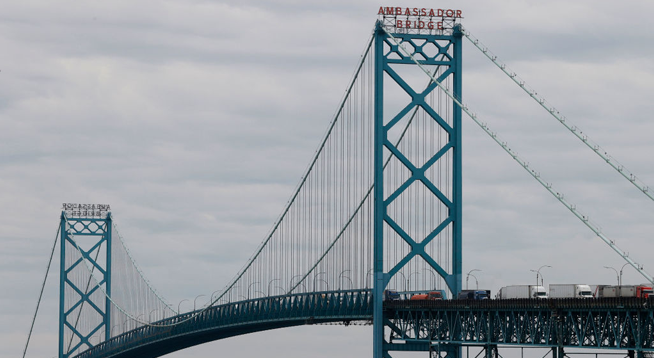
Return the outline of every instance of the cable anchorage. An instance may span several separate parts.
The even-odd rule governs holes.
[[[485,132],[510,155],[535,179],[562,204],[579,219],[604,242],[608,245],[628,263],[638,271],[645,278],[654,285],[654,278],[641,268],[643,266],[638,264],[631,259],[628,254],[615,245],[614,240],[610,240],[601,232],[601,228],[590,220],[589,216],[583,214],[570,203],[565,200],[563,194],[553,188],[552,184],[544,181],[540,175],[536,176],[534,171],[528,169],[528,163],[521,158],[517,153],[508,146],[507,142],[500,139],[498,135],[490,130],[486,124],[482,124],[476,117],[472,115],[471,111],[433,76],[410,52],[406,50],[392,34],[386,31],[386,34],[393,40],[400,50],[406,54],[440,89],[449,97]]]
[[[626,179],[630,182],[649,198],[654,202],[654,195],[648,190],[648,186],[636,177],[633,173],[628,170],[618,161],[581,131],[577,126],[568,124],[565,117],[561,116],[560,112],[543,98],[537,98],[537,92],[528,86],[525,81],[520,78],[517,73],[512,71],[503,63],[495,55],[467,30],[461,31],[465,37],[503,72],[528,94],[532,98],[579,139],[590,148]]]

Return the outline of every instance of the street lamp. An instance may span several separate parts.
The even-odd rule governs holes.
[[[271,279],[273,280],[269,281],[268,286],[268,296],[271,296],[270,291],[271,291],[271,287],[270,287],[272,282],[279,281],[281,281],[281,279]]]
[[[543,265],[537,270],[531,270],[529,271],[534,272],[537,274],[536,277],[536,286],[538,286],[538,277],[540,276],[541,278],[541,285],[543,285],[543,278],[542,274],[540,274],[540,270],[545,267],[551,268],[552,266],[547,265]]]
[[[180,306],[182,302],[187,301],[189,300],[187,299],[183,299],[183,300],[179,302],[178,307],[177,313],[179,316],[180,312]]]
[[[143,324],[141,320],[140,321],[140,317],[145,315],[145,313],[143,313],[139,315],[133,320],[134,322],[134,329],[138,328]]]
[[[200,295],[198,295],[194,300],[194,304],[193,311],[197,310],[196,309],[196,302],[197,298],[202,297],[207,295],[202,294]]]
[[[410,280],[412,275],[415,274],[419,274],[419,272],[417,271],[413,271],[415,272],[410,273],[407,280],[407,291],[411,290],[410,289]]]
[[[435,274],[432,270],[428,269],[424,268],[426,269],[423,269],[423,271],[427,271],[427,272],[431,273],[434,279],[434,287],[433,285],[431,289],[430,287],[430,291],[432,289],[436,289],[436,285],[437,279]]]
[[[295,286],[297,286],[301,285],[304,289],[304,292],[307,293],[308,291],[306,286],[304,282],[297,282],[299,283]],[[290,290],[289,293],[291,292]]]
[[[476,284],[476,288],[477,290],[479,289],[478,286],[478,281],[475,275],[471,274],[468,275],[471,276],[475,279]]]
[[[234,286],[229,289],[228,302],[229,303],[231,303],[231,296],[232,292],[236,290],[236,288],[240,286],[241,285],[236,285]],[[237,298],[238,300],[238,297]]]
[[[404,282],[408,282],[408,279],[407,281],[405,274],[404,276],[403,272],[399,272],[398,270],[397,274],[399,274],[403,276],[404,280]],[[405,283],[405,286],[404,291],[408,291],[408,288]]]
[[[470,277],[472,272],[479,271],[483,271],[479,269],[473,269],[471,270],[467,273],[466,280],[466,289],[468,289],[468,287],[469,275]],[[477,280],[476,278],[473,274],[472,276],[475,277],[475,280]]]
[[[620,270],[619,281],[618,285],[621,286],[622,286],[623,282],[622,279],[622,275],[624,267],[630,264],[631,263],[625,263],[621,268]]]
[[[291,278],[289,284],[289,292],[294,288],[293,284],[293,280],[294,278],[304,276],[300,274],[301,275],[296,275],[292,277]],[[306,293],[306,287],[300,280],[296,285],[297,286],[301,284],[304,286],[305,290]]]
[[[247,291],[247,298],[249,301],[250,297],[250,288],[254,285],[259,283],[261,282],[256,281],[258,282],[254,282],[249,285]]]
[[[316,290],[316,280],[321,274],[325,274],[327,273],[323,271],[314,275],[313,280],[313,287],[314,293]],[[325,282],[327,281],[323,280],[321,281]]]
[[[607,266],[602,266],[607,269],[611,269],[615,271],[616,275],[616,278],[618,282],[618,286],[620,286],[620,275],[619,275],[617,270],[615,268]]]
[[[351,285],[351,289],[353,286],[353,282],[349,276],[344,275],[342,274],[346,272],[350,272],[352,271],[348,269],[343,271],[339,274],[338,287],[339,292],[341,288],[341,284],[342,278],[346,278],[350,281]]]
[[[325,283],[326,285],[326,291],[329,291],[329,283],[324,279],[318,279],[318,281],[321,281]],[[314,286],[315,288],[315,283]]]
[[[158,309],[154,309],[151,311],[150,312],[148,316],[149,322],[151,323],[153,322],[151,316],[153,312],[158,311]],[[155,313],[155,319],[157,318]]]
[[[371,271],[374,269],[369,269],[366,274],[366,279],[365,283],[366,287],[365,287],[367,290],[368,286],[368,276],[371,275]]]
[[[218,291],[214,291],[211,295],[210,300],[212,306],[215,302],[214,301],[214,295],[222,290],[216,290]]]

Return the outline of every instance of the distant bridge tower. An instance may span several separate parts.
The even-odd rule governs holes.
[[[462,255],[461,220],[462,175],[461,164],[461,108],[445,96],[438,97],[437,92],[442,91],[422,70],[427,70],[457,98],[461,99],[461,70],[462,34],[460,25],[456,24],[456,14],[448,18],[418,18],[411,16],[396,16],[390,8],[382,8],[375,32],[375,48],[374,57],[375,88],[374,107],[375,114],[374,187],[374,295],[373,350],[375,358],[390,357],[389,350],[432,351],[432,347],[425,343],[394,344],[384,336],[386,326],[390,328],[388,318],[383,316],[384,291],[395,275],[402,274],[405,291],[411,291],[411,279],[420,274],[437,274],[444,280],[452,296],[461,290]],[[396,85],[409,95],[408,102],[398,107],[399,111],[389,111],[390,102],[398,100],[394,94],[392,98],[388,90],[390,84],[397,91]],[[421,120],[413,134],[398,134],[398,124]],[[460,346],[437,347],[438,351],[455,358],[460,355]],[[386,166],[386,161],[395,162],[406,174],[397,178]],[[447,240],[447,247],[434,257],[430,253],[437,240]],[[422,81],[421,88],[409,85],[411,74],[406,70],[414,70],[413,74]],[[406,266],[417,259],[424,268],[406,271]],[[439,134],[440,142],[434,136],[426,135],[427,131]],[[413,58],[419,61],[423,68],[416,65]]]
[[[92,339],[105,340],[110,339],[111,327],[110,301],[107,297],[111,295],[112,241],[112,222],[109,205],[83,204],[64,204],[60,224],[60,263],[59,351],[59,358],[67,358],[94,346]]]

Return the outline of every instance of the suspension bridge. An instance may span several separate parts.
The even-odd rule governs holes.
[[[462,288],[462,174],[461,121],[468,117],[577,218],[652,284],[654,279],[595,224],[502,139],[462,100],[462,44],[468,40],[543,109],[647,198],[654,200],[651,189],[533,90],[460,24],[461,11],[451,10],[380,8],[378,21],[339,108],[299,184],[271,231],[240,271],[206,306],[184,313],[167,302],[142,275],[115,226],[108,204],[64,204],[58,236],[60,251],[59,357],[156,357],[199,344],[248,333],[308,324],[361,322],[372,325],[374,358],[389,357],[396,351],[428,352],[430,356],[460,357],[464,346],[482,347],[487,357],[497,356],[500,346],[550,347],[554,358],[564,355],[567,347],[625,351],[640,357],[654,353],[654,300],[639,298],[576,300],[492,300],[392,301],[384,299],[387,288],[407,293],[443,290],[453,299]]]

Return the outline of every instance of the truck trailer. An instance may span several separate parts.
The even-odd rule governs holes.
[[[416,294],[412,295],[410,299],[413,300],[443,300],[444,296],[442,292],[440,291],[432,291],[422,294]]]
[[[654,292],[651,286],[639,285],[623,285],[619,286],[604,286],[600,289],[598,286],[598,291],[599,297],[639,297],[643,298],[654,297]]]
[[[511,286],[506,286],[501,288],[495,298],[502,299],[516,299],[529,298],[544,299],[548,298],[548,294],[544,286],[537,285],[515,285]]]
[[[549,298],[593,298],[593,293],[590,286],[585,284],[549,284]]]

